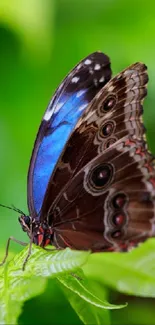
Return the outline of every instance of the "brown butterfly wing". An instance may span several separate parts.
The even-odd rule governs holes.
[[[116,145],[111,147],[88,163],[80,172],[75,175],[70,183],[68,183],[64,189],[63,194],[58,197],[49,215],[49,219],[55,226],[55,242],[56,246],[64,247],[67,245],[77,249],[90,249],[93,251],[116,250],[114,251],[127,250],[147,238],[155,235],[155,215],[154,211],[155,179],[154,162],[153,158],[143,146],[143,142],[125,137],[118,141]]]
[[[147,70],[145,65],[140,63],[136,63],[126,69],[121,73],[110,81],[96,96],[77,124],[76,129],[80,136],[84,136],[88,129],[95,136],[91,138],[97,149],[97,153],[100,153],[125,135],[132,135],[134,139],[142,139],[144,132],[144,128],[141,115],[142,116],[143,111],[142,104],[147,92],[146,85],[147,87],[148,77]]]

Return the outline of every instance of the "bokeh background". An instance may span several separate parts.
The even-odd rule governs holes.
[[[92,52],[100,50],[110,56],[112,64],[113,73],[116,74],[129,65],[137,61],[143,61],[148,67],[149,75],[148,96],[144,104],[144,119],[147,130],[147,137],[151,149],[155,154],[155,144],[154,140],[155,122],[155,5],[153,0],[142,1],[136,0],[45,0],[0,0],[0,7],[0,185],[0,203],[9,205],[13,204],[27,214],[27,172],[32,149],[39,124],[45,109],[55,89],[67,73],[81,59]],[[48,288],[42,296],[35,298],[25,304],[19,323],[27,324],[31,314],[31,324],[81,324],[81,322],[68,303],[63,294],[54,281],[49,281]],[[151,299],[125,297],[108,289],[108,293],[114,302],[129,301],[129,306],[123,310],[111,312],[112,324],[154,324],[155,314],[154,305],[155,301]],[[18,214],[9,210],[0,208],[0,257],[4,255],[6,239],[11,235],[21,240],[27,240],[26,236],[22,231],[18,222]],[[11,251],[16,252],[23,249],[17,245],[12,244]],[[55,299],[50,300],[51,292]]]

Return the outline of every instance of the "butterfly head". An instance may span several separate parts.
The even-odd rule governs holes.
[[[28,233],[29,234],[30,234],[31,224],[32,224],[32,220],[30,216],[27,216],[23,214],[24,215],[21,215],[18,219],[21,225],[23,231]]]
[[[43,223],[38,222],[30,216],[22,215],[19,217],[19,221],[21,225],[23,231],[27,233],[32,242],[39,246],[44,247],[50,244],[52,244],[53,238],[53,229],[48,225],[45,222]]]

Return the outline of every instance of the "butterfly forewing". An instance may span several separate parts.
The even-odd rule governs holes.
[[[49,180],[64,147],[67,141],[79,118],[90,102],[99,90],[108,82],[111,77],[110,61],[108,57],[102,53],[97,52],[90,55],[80,62],[68,75],[57,90],[46,111],[42,121],[40,127],[36,140],[31,160],[28,178],[28,204],[31,215],[37,219],[39,218],[39,214],[46,191]]]

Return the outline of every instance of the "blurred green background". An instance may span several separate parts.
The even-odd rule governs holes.
[[[154,0],[141,1],[136,0],[14,0],[0,0],[0,146],[1,150],[0,159],[0,203],[9,205],[13,204],[27,214],[27,196],[26,192],[27,172],[32,149],[38,127],[45,109],[55,89],[67,73],[79,60],[94,51],[100,50],[110,56],[112,64],[113,73],[116,74],[129,65],[137,61],[143,61],[148,67],[149,75],[148,96],[144,104],[144,119],[147,130],[147,136],[151,150],[155,153],[154,133],[155,129],[155,9]],[[27,324],[31,313],[31,324],[82,324],[54,281],[50,281],[46,292],[41,296],[26,303],[19,321],[20,324]],[[108,293],[114,302],[129,301],[129,306],[123,310],[111,312],[112,324],[155,324],[154,300],[138,298],[125,297],[108,289]],[[0,208],[0,255],[3,256],[7,238],[11,235],[21,240],[27,240],[18,223],[18,215],[11,211]],[[17,252],[22,248],[12,243],[12,251]],[[51,291],[55,299],[50,300]]]

